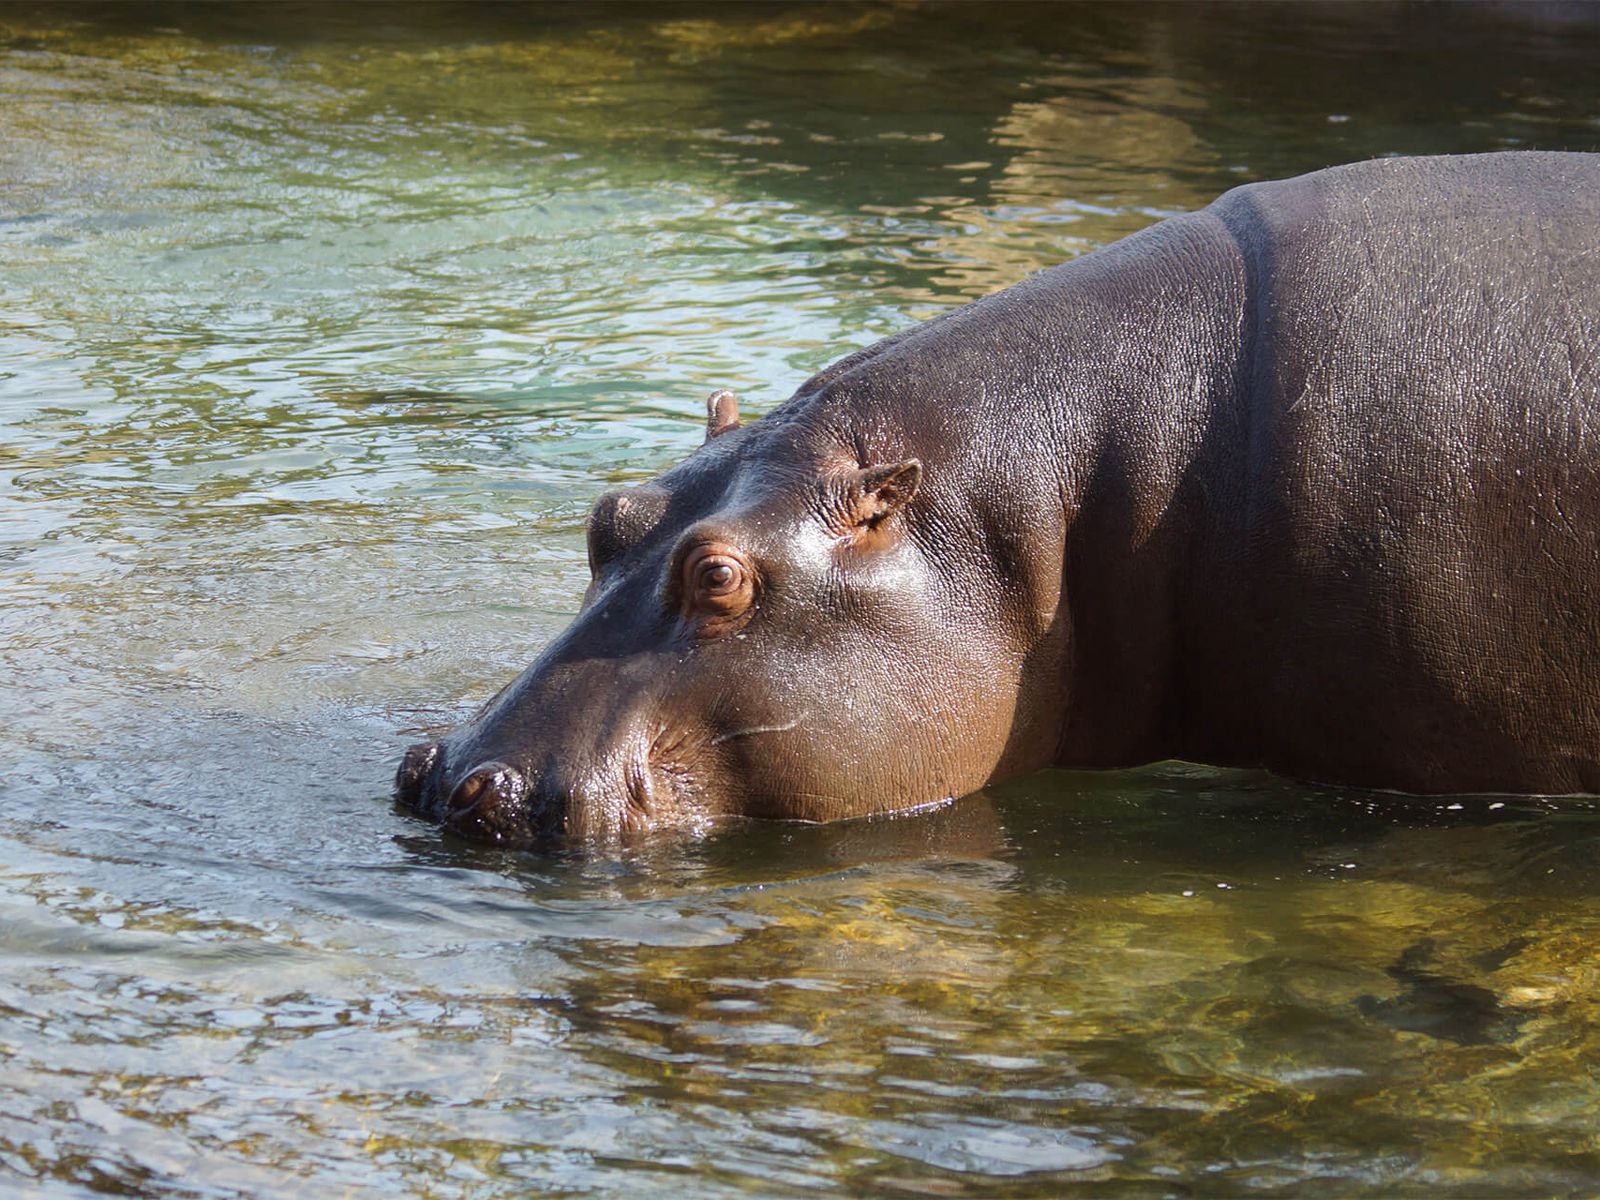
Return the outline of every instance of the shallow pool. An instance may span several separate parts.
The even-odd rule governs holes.
[[[400,747],[471,712],[570,619],[585,580],[582,520],[600,490],[653,473],[699,443],[706,393],[730,386],[758,413],[840,354],[1247,182],[1379,153],[1600,147],[1599,35],[1568,7],[586,6],[21,6],[0,7],[0,935],[0,1190],[171,1196],[850,1195],[1091,1196],[1588,1194],[1600,1189],[1599,808],[1473,796],[1426,802],[1172,765],[1116,776],[1045,774],[919,817],[827,827],[750,826],[598,858],[539,858],[457,844],[391,808],[387,790]]]

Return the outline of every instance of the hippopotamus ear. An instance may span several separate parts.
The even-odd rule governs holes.
[[[708,411],[705,440],[709,441],[718,436],[736,429],[740,426],[736,395],[729,389],[719,389],[708,397],[707,406]]]
[[[921,481],[922,468],[919,460],[909,459],[899,463],[862,468],[852,473],[846,482],[847,512],[850,524],[871,529],[901,509],[912,499]]]

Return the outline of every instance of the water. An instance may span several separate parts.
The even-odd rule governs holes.
[[[1600,813],[1591,801],[1405,800],[1176,765],[1109,777],[1047,773],[922,817],[821,828],[753,826],[595,860],[526,857],[448,842],[386,801],[400,747],[467,714],[570,618],[584,581],[581,520],[601,489],[650,475],[697,445],[707,392],[728,385],[759,413],[832,358],[1248,181],[1382,153],[1600,146],[1597,36],[1582,9],[1392,7],[229,7],[0,7],[0,723],[0,1190],[172,1196],[835,1195],[1587,1194],[1600,1188],[1594,944],[1600,936]]]

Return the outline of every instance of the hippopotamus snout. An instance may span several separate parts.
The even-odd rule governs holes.
[[[441,743],[420,743],[408,747],[396,772],[394,788],[394,797],[397,802],[416,811],[423,811],[425,792],[431,782],[441,756]]]
[[[420,815],[475,836],[498,842],[531,827],[528,780],[524,771],[501,761],[476,762],[464,771],[454,771],[443,742],[416,744],[407,750],[395,777],[394,800]]]
[[[589,836],[621,833],[630,825],[630,816],[647,808],[656,790],[647,770],[629,761],[621,770],[595,769],[573,778],[551,761],[542,770],[472,753],[470,747],[452,748],[447,741],[409,747],[396,774],[394,797],[398,803],[454,832],[478,840],[511,846],[528,846],[549,843],[574,834]]]

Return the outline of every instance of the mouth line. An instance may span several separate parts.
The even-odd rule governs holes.
[[[808,710],[787,723],[754,727],[722,733],[710,739],[710,744],[714,746],[736,739],[766,733],[784,732],[798,728],[810,714]]]

